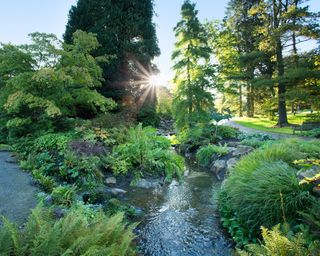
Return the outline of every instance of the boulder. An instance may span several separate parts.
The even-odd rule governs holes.
[[[160,186],[160,182],[159,181],[151,180],[141,179],[135,184],[134,185],[135,187],[147,189],[155,188]]]
[[[313,166],[309,168],[308,169],[299,171],[297,175],[299,180],[303,180],[305,178],[311,178],[320,173],[320,166]]]
[[[126,193],[128,192],[124,190],[119,188],[113,188],[109,190],[111,194],[112,193],[114,195],[121,195]]]
[[[51,195],[47,195],[44,199],[44,201],[43,199],[44,204],[48,206],[53,204],[53,199]]]
[[[105,179],[105,184],[116,184],[117,182],[116,178],[114,177],[110,177]]]
[[[216,176],[219,180],[222,180],[224,176],[226,170],[227,164],[226,160],[218,160],[214,162],[211,166],[210,171],[212,171]]]
[[[227,167],[227,170],[229,170],[233,168],[239,160],[238,158],[231,158],[227,161],[226,165],[227,165],[226,169]]]
[[[234,147],[235,148],[239,146],[240,142],[236,141],[229,141],[231,142],[227,142],[228,146],[230,147]]]
[[[238,149],[236,147],[232,147],[228,146],[227,149],[229,153],[236,151]]]
[[[241,157],[251,152],[252,150],[253,152],[253,148],[248,146],[240,145],[236,148],[236,150],[232,152],[232,156],[235,157]]]

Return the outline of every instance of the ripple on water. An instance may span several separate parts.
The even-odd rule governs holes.
[[[230,255],[230,245],[223,232],[220,226],[219,220],[216,215],[217,206],[215,200],[212,199],[212,195],[219,189],[220,185],[216,180],[207,173],[199,172],[191,172],[190,176],[186,178],[182,184],[173,183],[168,188],[163,191],[162,205],[159,207],[154,207],[153,198],[147,198],[150,208],[146,210],[147,214],[142,221],[138,231],[138,235],[140,242],[140,251],[142,255],[159,256],[163,256],[167,255],[174,256],[195,256]],[[140,196],[144,194],[135,194]]]

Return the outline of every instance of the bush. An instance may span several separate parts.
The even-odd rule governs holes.
[[[55,188],[54,188],[51,194],[52,198],[54,204],[61,205],[71,206],[75,199],[76,193],[76,189],[78,189],[74,186],[61,186],[61,185]]]
[[[240,134],[239,130],[236,128],[228,126],[224,126],[222,125],[217,127],[217,137],[223,139],[230,139],[237,138]]]
[[[311,196],[307,187],[300,186],[296,177],[297,169],[293,168],[293,161],[297,159],[304,159],[316,156],[320,154],[320,144],[315,141],[286,140],[278,143],[273,143],[255,151],[242,159],[232,171],[222,187],[222,191],[220,195],[220,206],[224,224],[228,229],[231,225],[240,227],[230,231],[238,243],[252,241],[254,237],[259,237],[259,226],[271,227],[282,221],[294,221],[300,211],[311,205],[313,201],[313,197]],[[247,235],[251,233],[251,238]],[[246,230],[241,232],[237,230]]]
[[[216,126],[212,124],[208,124],[204,125],[202,124],[191,128],[185,129],[179,132],[177,139],[179,143],[182,147],[182,151],[188,151],[192,152],[197,150],[200,147],[211,143],[215,144],[224,139],[228,139],[237,138],[240,133],[236,128],[225,126]]]
[[[106,158],[107,167],[110,167],[115,174],[126,174],[131,170],[136,178],[146,175],[165,175],[169,179],[175,176],[179,177],[183,169],[184,165],[183,159],[170,150],[171,145],[169,140],[156,134],[156,130],[150,127],[143,128],[141,124],[136,127],[129,129],[127,136],[127,142],[114,147],[112,154]]]
[[[156,110],[156,108],[155,104],[144,104],[140,109],[137,115],[137,121],[142,123],[145,126],[156,126],[159,124],[160,120],[160,118]]]
[[[286,234],[280,229],[280,225],[275,225],[270,231],[266,228],[262,227],[262,234],[263,242],[261,245],[255,244],[251,244],[246,246],[246,251],[237,250],[237,255],[242,256],[250,256],[248,255],[257,256],[263,255],[266,256],[291,256],[300,256],[319,255],[320,251],[320,245],[319,241],[311,242],[306,239],[303,233],[292,234],[292,232]]]
[[[204,166],[208,166],[213,158],[215,156],[219,157],[220,156],[226,155],[228,152],[228,150],[226,146],[220,146],[209,144],[211,145],[201,147],[197,152],[196,157],[197,160],[200,165]]]
[[[39,207],[33,210],[24,229],[20,229],[6,219],[3,219],[3,226],[0,227],[0,247],[1,255],[6,256],[49,255],[47,256],[66,255],[105,255],[116,256],[135,255],[132,243],[134,236],[133,231],[134,225],[127,227],[123,220],[124,215],[119,213],[111,217],[106,217],[102,212],[86,214],[84,207],[73,207],[63,218],[56,221],[51,217],[51,213],[44,209]]]
[[[304,135],[309,136],[307,137],[320,138],[320,128],[316,128],[312,130],[307,132],[304,132]]]

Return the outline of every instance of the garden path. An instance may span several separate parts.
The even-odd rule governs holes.
[[[286,134],[277,133],[262,131],[259,130],[246,127],[243,126],[231,120],[224,122],[223,125],[231,126],[232,127],[237,128],[242,132],[248,134],[256,133],[257,134],[265,134],[269,135],[274,139],[294,138],[296,138],[299,136]],[[306,137],[302,138],[305,139],[305,138]]]
[[[34,208],[36,206],[37,202],[36,196],[38,191],[36,187],[32,183],[32,179],[29,174],[21,171],[19,167],[15,158],[8,152],[4,151],[0,151],[0,214],[17,223],[22,224],[26,219],[30,213],[30,209]]]

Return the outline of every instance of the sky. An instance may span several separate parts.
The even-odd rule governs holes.
[[[64,32],[68,17],[68,13],[71,6],[76,4],[77,0],[0,0],[0,42],[5,43],[22,44],[28,42],[28,34],[34,32],[54,33],[61,38]],[[157,28],[157,34],[161,51],[161,56],[155,59],[155,62],[159,67],[163,77],[168,78],[172,75],[170,70],[172,65],[170,59],[171,54],[173,50],[175,40],[173,30],[180,18],[180,11],[183,0],[155,0],[155,11],[157,15],[154,20]],[[225,8],[227,4],[228,0],[194,0],[199,11],[199,17],[201,21],[207,20],[223,19],[225,12]],[[320,11],[320,0],[310,0],[311,11]]]

